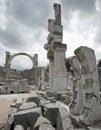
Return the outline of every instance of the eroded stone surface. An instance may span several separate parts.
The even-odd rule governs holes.
[[[19,125],[16,125],[14,129],[15,130],[24,130],[23,126]]]
[[[58,109],[60,110],[59,111],[57,123],[57,129],[55,130],[73,130],[73,126],[69,116],[69,112],[64,108],[62,107]]]
[[[54,127],[58,126],[57,125],[57,121],[59,112],[59,106],[55,103],[51,103],[49,104],[45,104],[44,107],[44,116],[51,122]]]
[[[82,78],[81,73],[80,64],[76,56],[72,56],[74,57],[71,57],[67,59],[66,60],[66,64],[68,65],[66,65],[69,72],[71,72],[71,76],[73,77],[73,99],[70,106],[70,111],[72,114],[79,115],[83,106],[83,89]]]
[[[28,102],[33,102],[37,104],[37,106],[39,106],[40,96],[36,95],[37,96],[30,97],[25,101]]]
[[[42,115],[41,109],[39,108],[33,108],[35,109],[31,109],[17,112],[18,113],[14,114],[14,126],[18,125],[22,125],[23,126],[25,130],[29,127],[31,128],[29,129],[33,129],[34,126],[38,118],[38,117]]]
[[[20,106],[19,111],[30,109],[38,107],[37,106],[37,104],[33,102],[26,102],[28,103],[24,103]]]
[[[80,48],[79,46],[79,48],[75,50],[75,54],[79,60],[80,62],[82,74],[83,78],[82,83],[83,81],[84,96],[83,108],[80,116],[80,121],[85,124],[88,125],[90,125],[96,121],[97,121],[101,120],[101,112],[99,98],[99,89],[98,74],[97,70],[96,59],[95,54],[93,49],[86,47],[81,46]]]

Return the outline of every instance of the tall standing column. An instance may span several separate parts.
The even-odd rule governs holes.
[[[54,60],[55,59],[51,58],[49,60],[49,91],[52,92],[54,91]]]
[[[41,85],[42,83],[42,88],[40,89],[44,90],[45,88],[45,75],[44,68],[42,68],[42,76],[41,80],[42,78],[41,83],[42,81]]]
[[[10,63],[10,52],[6,52],[6,56],[5,65],[6,76],[6,80],[9,80],[9,75]]]
[[[64,92],[66,90],[67,84],[66,72],[65,59],[65,54],[66,48],[62,47],[56,47],[54,51],[54,91],[59,92]]]

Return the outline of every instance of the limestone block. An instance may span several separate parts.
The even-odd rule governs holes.
[[[36,96],[38,95],[27,98],[26,102],[28,103],[29,102],[33,102],[37,104],[37,106],[39,106],[40,98],[40,96]]]
[[[58,92],[62,92],[66,91],[67,83],[67,75],[65,61],[65,54],[66,48],[62,47],[64,48],[60,47],[62,48],[58,47],[56,47],[54,53],[54,91]]]
[[[47,38],[48,42],[48,43],[52,43],[57,42],[62,43],[62,34],[57,32],[54,32],[54,34],[52,33],[49,34]],[[58,34],[60,35],[55,35]]]
[[[90,125],[95,122],[101,120],[101,112],[99,96],[99,89],[98,74],[97,70],[96,59],[95,54],[93,49],[86,47],[81,46],[80,48],[79,46],[79,48],[75,50],[75,54],[79,60],[80,62],[82,72],[83,80],[84,97],[83,107],[80,117],[80,121],[85,124],[88,125]]]
[[[44,106],[45,104],[49,104],[50,102],[50,100],[42,99],[41,101],[40,99],[39,105],[41,108],[43,116],[44,114]]]
[[[47,52],[47,57],[50,61],[50,59],[54,59],[54,53],[51,47],[51,45]]]
[[[53,8],[54,8],[55,16],[55,24],[57,25],[61,25],[61,5],[56,3],[54,3]]]
[[[12,114],[8,119],[5,126],[5,130],[12,130],[13,128],[14,119],[14,115]]]
[[[57,122],[57,126],[56,130],[73,130],[73,126],[69,116],[69,112],[64,108],[62,107],[60,108],[59,109],[58,119]]]
[[[51,122],[46,118],[42,116],[40,116],[37,120],[37,121],[34,127],[40,126],[42,124],[51,124]]]
[[[55,34],[59,36],[63,36],[63,26],[61,25],[54,25],[53,28],[52,32],[53,30],[53,34]]]
[[[10,108],[9,112],[8,113],[8,118],[13,114],[17,112],[18,110],[15,108]]]
[[[19,125],[16,125],[14,129],[15,130],[24,130],[23,126]]]
[[[51,103],[49,104],[45,104],[44,107],[44,116],[51,122],[54,127],[58,126],[57,125],[57,122],[59,110],[59,106],[55,103]]]
[[[48,19],[48,30],[49,32],[53,32],[54,21],[56,20],[53,19]]]
[[[30,109],[38,107],[37,106],[37,104],[33,102],[26,102],[28,103],[24,103],[20,106],[19,111],[27,110]]]
[[[14,126],[18,125],[22,125],[23,126],[25,130],[29,127],[31,128],[29,129],[33,129],[34,126],[38,118],[38,117],[42,115],[41,108],[33,108],[35,109],[31,109],[17,112],[18,113],[14,114]]]
[[[47,94],[48,98],[53,97],[55,97],[56,100],[59,100],[60,96],[58,92],[54,91],[48,91]]]
[[[55,130],[55,128],[50,124],[42,124],[39,126],[39,130]]]
[[[56,103],[56,98],[54,97],[50,97],[50,102],[52,103]]]
[[[49,60],[49,91],[54,91],[54,60],[55,59],[51,58]]]

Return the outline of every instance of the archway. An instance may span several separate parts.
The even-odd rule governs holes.
[[[37,79],[37,73],[38,59],[38,55],[36,54],[32,55],[25,53],[17,53],[13,54],[9,52],[6,52],[6,57],[5,66],[6,76],[6,80],[9,80],[10,68],[12,60],[16,57],[20,55],[23,55],[28,57],[32,62],[34,68],[36,68],[36,75],[35,73],[36,77],[36,81]]]
[[[19,56],[14,57],[12,61],[11,62],[11,69],[14,69],[20,71],[29,70],[33,68],[33,65],[32,60],[29,59],[29,57],[23,55],[19,55]]]

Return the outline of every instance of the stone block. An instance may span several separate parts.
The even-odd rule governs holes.
[[[50,100],[51,103],[56,103],[56,98],[55,97],[51,97]]]
[[[25,101],[28,102],[33,102],[37,104],[37,106],[39,106],[40,96],[32,96],[34,97],[30,97]]]
[[[38,118],[38,117],[42,115],[41,108],[33,108],[35,109],[31,109],[17,112],[18,113],[14,114],[14,126],[19,125],[23,126],[25,130],[29,127],[31,128],[29,129],[33,129],[34,126]]]
[[[41,107],[42,113],[44,116],[44,106],[45,104],[49,104],[50,102],[50,100],[42,99],[44,100],[40,100],[39,106]]]
[[[8,118],[13,114],[15,114],[18,110],[15,108],[10,108],[9,112],[8,113]]]
[[[51,103],[49,104],[45,104],[44,107],[44,115],[52,124],[56,129],[58,116],[59,110],[59,106],[55,103]]]
[[[7,121],[5,126],[5,130],[13,130],[13,129],[14,125],[13,127],[14,121],[14,115],[12,114]]]
[[[39,106],[44,106],[45,104],[49,104],[50,102],[50,100],[42,99],[41,101],[40,99]]]
[[[48,130],[46,129],[51,130],[55,130],[52,125],[50,121],[42,116],[40,116],[37,121],[34,127],[35,130]]]
[[[42,124],[51,124],[51,122],[46,118],[42,116],[40,116],[37,120],[37,121],[34,127],[40,126]]]
[[[59,94],[56,92],[47,91],[47,96],[50,97],[55,97],[58,101],[59,97]]]
[[[23,126],[19,125],[16,125],[14,129],[15,130],[24,130]]]
[[[55,129],[52,125],[48,124],[42,124],[39,126],[39,130],[55,130]]]
[[[19,111],[26,110],[34,108],[38,107],[37,106],[37,104],[33,102],[26,102],[28,103],[24,103],[20,106]]]
[[[57,126],[56,130],[73,130],[73,126],[70,119],[69,114],[69,113],[65,108],[61,107],[62,108],[59,108],[58,120],[57,121]]]

